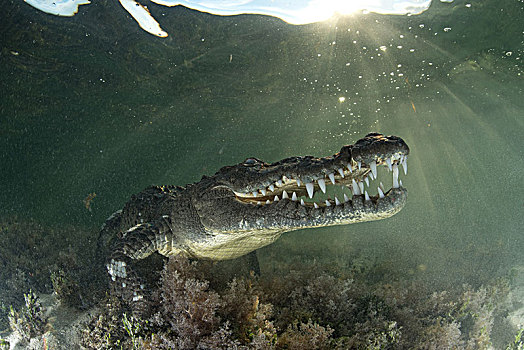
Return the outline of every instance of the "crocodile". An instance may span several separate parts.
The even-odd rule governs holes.
[[[110,278],[120,291],[129,290],[127,297],[134,301],[142,299],[142,295],[136,291],[144,288],[137,278],[133,266],[140,260],[156,252],[164,256],[182,255],[194,259],[224,260],[240,257],[272,243],[284,233],[295,230],[378,220],[390,217],[400,211],[406,203],[407,191],[399,178],[399,169],[401,165],[406,175],[409,147],[400,137],[371,133],[351,145],[343,146],[339,152],[330,156],[318,158],[312,156],[292,157],[272,163],[267,163],[256,158],[248,158],[237,165],[223,167],[212,176],[203,176],[200,181],[184,186],[152,186],[131,197],[124,207],[109,218],[100,234],[115,236],[106,265]],[[379,166],[383,166],[393,174],[392,187],[386,191],[381,182],[371,190],[370,182],[377,179]],[[378,193],[369,196],[368,190]]]

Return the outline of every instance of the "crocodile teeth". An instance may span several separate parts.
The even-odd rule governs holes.
[[[352,170],[351,163],[347,165],[347,167],[351,174],[352,172]]]
[[[359,161],[357,162],[358,166],[358,169],[361,170],[362,163]]]
[[[270,204],[271,203],[269,199],[267,200],[266,200],[265,204]]]
[[[401,162],[404,172],[405,175],[407,175],[408,166],[407,161],[407,157],[406,155],[403,159],[403,161]]]
[[[393,188],[399,188],[399,177],[398,179],[399,173],[398,166],[395,162],[392,167],[393,171]]]
[[[364,180],[367,186],[369,187],[369,181],[368,177],[365,177]]]
[[[301,199],[300,202],[300,204],[304,206],[305,204],[303,199]]]
[[[314,204],[314,208],[317,209],[320,207],[316,204],[318,203],[312,203]]]
[[[331,206],[331,203],[327,200],[325,200],[326,207],[327,206]]]
[[[297,186],[301,186],[301,182],[299,178],[297,176],[296,180]]]
[[[343,179],[344,177],[344,171],[341,167],[340,169],[339,167],[338,172]]]
[[[297,201],[297,197],[296,192],[293,192],[291,199],[293,201]]]
[[[265,196],[267,192],[266,193],[266,189],[260,189],[261,194],[264,196]]]
[[[371,171],[375,179],[377,176],[377,166],[376,161],[372,161],[370,164]]]
[[[366,190],[365,193],[365,199],[366,201],[370,201],[370,198]]]
[[[353,195],[358,195],[360,194],[360,190],[358,185],[354,179],[352,179],[352,189]]]
[[[384,194],[381,188],[379,186],[378,189],[378,193],[380,198],[384,198]]]
[[[362,181],[359,181],[358,185],[359,187],[360,193],[358,194],[363,194],[364,192],[364,185]]]
[[[307,192],[308,192],[309,198],[313,198],[314,192],[314,187],[313,183],[310,182],[305,184]]]
[[[279,201],[279,197],[276,195],[274,198],[275,203],[277,201]]]
[[[335,174],[332,173],[328,174],[328,176],[333,185],[334,185],[336,184],[334,175]]]
[[[381,181],[379,185],[382,190],[383,192],[384,190],[384,186],[382,182]]]
[[[344,197],[344,202],[348,202],[349,200],[348,196],[344,193],[343,195]]]
[[[389,170],[391,171],[392,169],[392,162],[391,158],[386,158],[386,162]]]
[[[337,197],[335,195],[335,203],[337,206],[341,204]]]
[[[276,181],[276,184],[278,187],[282,187],[283,185],[282,179],[281,181],[280,179]]]
[[[288,199],[289,198],[288,193],[284,190],[282,194],[282,198],[284,199]]]
[[[319,186],[323,193],[326,193],[326,189],[325,180],[323,179],[318,179],[317,181],[319,185]]]
[[[273,184],[272,184],[267,188],[272,192],[276,189],[275,188]]]

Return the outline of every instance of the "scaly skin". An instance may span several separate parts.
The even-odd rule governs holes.
[[[237,165],[224,167],[211,177],[204,176],[201,181],[182,187],[171,186],[151,187],[132,197],[123,210],[110,217],[101,232],[101,238],[116,237],[107,266],[110,276],[122,294],[133,300],[140,300],[140,285],[131,268],[135,261],[142,259],[155,252],[167,256],[180,254],[197,259],[223,260],[239,257],[274,242],[282,233],[299,229],[350,224],[387,218],[399,212],[406,203],[407,190],[394,182],[393,188],[381,195],[371,197],[362,191],[366,177],[376,177],[376,166],[391,166],[394,174],[398,174],[399,163],[407,167],[408,145],[398,137],[372,133],[352,145],[344,146],[339,153],[332,156],[317,158],[309,156],[288,158],[272,164],[266,163],[255,158],[249,158]],[[326,187],[350,187],[345,198],[339,193],[335,200],[318,199],[318,194],[310,199],[312,193],[321,193]],[[133,294],[121,292],[133,290]]]

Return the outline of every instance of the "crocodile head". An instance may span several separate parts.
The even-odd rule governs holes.
[[[193,202],[201,222],[207,232],[214,235],[220,234],[226,243],[230,259],[233,246],[237,246],[238,255],[244,254],[254,246],[258,248],[274,241],[284,232],[298,229],[348,224],[388,218],[401,210],[406,202],[407,192],[399,179],[399,168],[401,164],[407,174],[407,157],[410,151],[407,145],[400,137],[371,133],[351,145],[344,146],[336,155],[319,158],[308,156],[287,158],[274,163],[267,163],[255,158],[249,158],[237,165],[224,167],[213,176],[203,178],[194,188],[199,194]],[[377,177],[381,166],[392,172],[392,188],[385,190]],[[220,260],[219,251],[215,245],[212,258]],[[230,237],[236,244],[223,237]]]

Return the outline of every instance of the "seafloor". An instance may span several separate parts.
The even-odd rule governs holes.
[[[299,256],[272,260],[271,265],[261,264],[262,272],[259,277],[253,274],[242,259],[224,263],[192,262],[184,258],[150,259],[143,264],[158,268],[157,281],[152,283],[146,300],[138,305],[127,305],[111,295],[100,257],[88,254],[96,250],[96,232],[70,227],[57,229],[15,219],[0,222],[0,243],[2,260],[0,297],[1,303],[2,349],[68,349],[81,348],[104,349],[413,349],[522,349],[524,314],[524,267],[515,266],[506,276],[483,281],[481,285],[450,285],[445,289],[436,289],[426,278],[419,278],[425,271],[424,265],[402,276],[396,267],[356,255],[344,261],[331,262]],[[84,237],[83,244],[71,244],[66,237]]]

